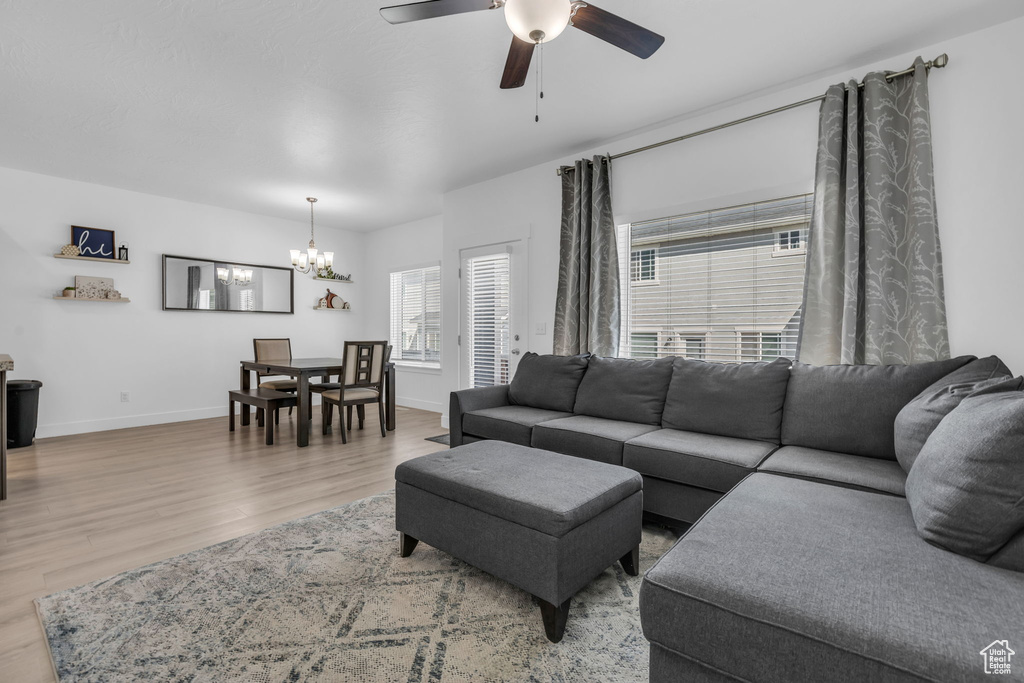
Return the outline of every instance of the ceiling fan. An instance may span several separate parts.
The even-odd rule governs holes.
[[[524,85],[535,47],[554,39],[568,26],[573,26],[643,59],[650,57],[664,42],[664,37],[582,0],[430,0],[423,2],[386,7],[380,10],[382,17],[390,23],[396,24],[481,10],[495,10],[504,8],[505,19],[514,36],[501,81],[501,89],[517,88]]]

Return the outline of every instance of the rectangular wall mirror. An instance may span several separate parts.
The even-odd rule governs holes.
[[[294,270],[288,268],[167,255],[163,255],[163,309],[235,312],[278,313],[290,314],[294,312]]]

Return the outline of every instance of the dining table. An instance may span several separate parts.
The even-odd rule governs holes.
[[[310,379],[318,377],[328,381],[331,376],[342,376],[344,363],[342,358],[323,357],[325,358],[296,358],[249,360],[241,360],[240,387],[243,391],[252,388],[252,374],[288,376],[294,378],[297,384],[297,410],[298,416],[296,434],[297,447],[307,447],[309,442],[311,411]],[[396,427],[395,392],[395,364],[389,361],[384,367],[385,426],[388,431],[394,431]],[[251,410],[249,406],[241,405],[241,425],[250,425]]]

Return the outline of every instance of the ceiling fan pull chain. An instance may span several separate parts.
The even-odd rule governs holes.
[[[538,44],[539,57],[536,64],[536,97],[535,101],[536,105],[535,118],[535,122],[539,122],[539,108],[540,100],[544,98],[543,87],[543,58],[544,46],[542,42]]]

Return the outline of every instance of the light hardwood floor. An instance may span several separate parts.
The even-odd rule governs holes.
[[[445,448],[424,438],[444,433],[438,413],[398,408],[397,429],[381,439],[376,414],[368,409],[365,430],[353,429],[349,443],[342,446],[336,423],[334,435],[321,437],[319,414],[315,416],[310,446],[299,450],[295,445],[295,418],[282,413],[275,446],[264,446],[262,430],[253,425],[229,434],[226,417],[222,418],[38,440],[33,446],[9,451],[9,499],[0,503],[0,680],[13,683],[54,680],[44,639],[32,599],[220,542],[391,489],[397,463]]]

